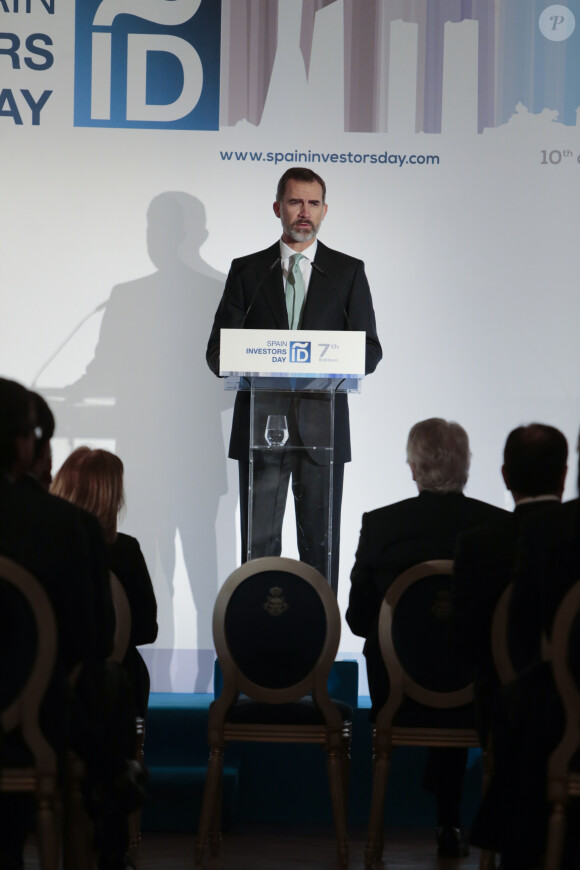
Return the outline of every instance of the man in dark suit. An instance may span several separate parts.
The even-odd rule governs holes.
[[[562,707],[548,662],[542,662],[542,637],[551,638],[553,621],[559,606],[566,593],[580,578],[580,498],[559,505],[548,514],[535,514],[523,523],[508,625],[508,631],[521,668],[525,667],[516,683],[523,682],[528,713],[527,722],[534,726],[526,743],[528,757],[521,760],[525,774],[533,764],[536,775],[532,784],[528,775],[522,777],[520,793],[525,790],[526,803],[529,808],[526,821],[546,836],[548,809],[544,801],[547,760],[562,738],[565,724]],[[577,800],[570,800],[566,808],[566,834],[560,870],[576,870],[580,865],[580,807]],[[576,685],[580,686],[580,620],[577,615],[570,632],[568,660]],[[578,755],[571,767],[576,773],[579,769]],[[580,463],[578,473],[578,490],[580,494]]]
[[[407,459],[419,491],[418,496],[364,514],[355,563],[351,575],[351,588],[346,620],[354,633],[365,638],[364,646],[372,705],[372,715],[376,715],[388,698],[389,681],[380,650],[378,632],[379,611],[387,589],[404,570],[425,560],[452,558],[459,535],[468,529],[504,515],[501,509],[463,495],[469,469],[470,457],[468,437],[460,425],[433,417],[414,425],[410,431],[407,446]],[[431,750],[424,785],[437,797],[438,855],[457,857],[468,853],[459,815],[461,794],[468,751],[461,749]],[[421,651],[419,638],[417,652]]]
[[[546,792],[546,782],[548,758],[563,734],[564,724],[563,710],[553,678],[550,661],[542,661],[542,636],[550,637],[554,615],[563,597],[580,575],[580,500],[576,499],[563,504],[556,501],[544,510],[538,509],[524,517],[519,524],[519,537],[514,549],[513,576],[514,583],[508,620],[508,641],[518,676],[499,693],[493,708],[492,739],[494,758],[494,774],[474,823],[471,839],[475,844],[501,853],[503,870],[531,870],[542,864],[546,841],[549,808]],[[567,840],[560,870],[576,870],[580,864],[580,823],[578,802],[571,801],[568,806]],[[580,682],[580,628],[577,620],[572,629],[569,661],[576,680]]]
[[[460,654],[471,662],[474,669],[478,724],[482,741],[485,746],[489,732],[492,699],[498,684],[491,651],[491,625],[495,607],[503,591],[511,580],[520,529],[525,519],[538,511],[542,513],[559,504],[563,493],[567,467],[568,448],[565,436],[555,427],[536,423],[514,429],[506,440],[502,473],[507,488],[512,494],[515,504],[514,512],[493,523],[466,533],[459,540],[454,563],[454,590],[451,627],[452,637]]]
[[[233,261],[208,343],[207,360],[211,370],[219,376],[220,328],[343,330],[358,330],[366,332],[366,374],[373,372],[382,356],[369,286],[362,261],[328,248],[316,239],[327,210],[325,181],[309,169],[294,167],[280,178],[273,208],[282,225],[282,238],[268,249]],[[302,450],[265,455],[254,473],[254,487],[260,487],[260,513],[254,515],[255,536],[251,556],[279,555],[281,551],[281,534],[288,484],[291,476],[295,507],[300,558],[326,574],[326,549],[322,508],[329,483],[329,464],[326,452]],[[337,589],[341,506],[344,465],[351,457],[347,396],[339,393],[336,398],[334,437],[332,568],[332,587]],[[248,506],[250,399],[249,392],[239,392],[236,398],[229,456],[239,462],[242,545],[242,560],[246,561],[248,533]],[[310,446],[312,434],[329,428],[323,422],[328,411],[320,397],[303,395],[290,399],[281,411],[275,399],[272,405],[289,420],[290,444]]]
[[[510,606],[508,630],[516,661],[517,670],[521,671],[542,659],[541,646],[543,633],[549,638],[555,613],[563,597],[576,580],[580,579],[580,499],[576,499],[559,505],[548,513],[535,514],[523,523],[514,576],[514,587]],[[578,487],[580,492],[580,465]]]

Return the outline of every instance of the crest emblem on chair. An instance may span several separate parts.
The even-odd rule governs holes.
[[[269,589],[269,593],[266,601],[263,605],[263,608],[268,612],[270,616],[279,616],[287,610],[289,606],[284,597],[283,590],[281,587],[274,586]]]
[[[450,617],[452,604],[450,591],[445,589],[439,589],[434,596],[430,610],[434,618],[440,621],[448,621]]]

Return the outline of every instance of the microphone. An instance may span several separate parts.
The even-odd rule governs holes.
[[[41,367],[34,378],[31,385],[31,389],[35,388],[38,380],[40,377],[50,364],[68,344],[83,325],[96,314],[105,309],[109,300],[105,300],[96,307],[88,314],[84,317],[58,346]]]
[[[247,319],[257,299],[259,293],[266,280],[272,272],[281,261],[281,257],[279,254],[277,257],[265,273],[259,282],[253,294],[249,304],[244,314],[241,324],[241,328],[244,328]]]
[[[330,277],[327,272],[318,265],[315,261],[311,261],[312,267],[321,275],[330,282],[331,286],[337,297],[343,312],[349,331],[353,331],[353,327],[342,299],[334,281]]]

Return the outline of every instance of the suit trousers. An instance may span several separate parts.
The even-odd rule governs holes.
[[[423,788],[434,795],[437,807],[437,826],[461,827],[461,800],[468,757],[468,748],[456,747],[429,747],[426,767],[423,782]]]
[[[291,478],[296,520],[297,542],[300,560],[312,566],[328,579],[333,591],[337,593],[338,581],[341,507],[344,473],[344,463],[334,463],[330,538],[332,549],[330,577],[328,577],[328,499],[331,465],[317,465],[305,450],[273,450],[256,453],[253,476],[254,498],[251,532],[251,557],[280,556],[282,549],[282,528],[290,480]],[[239,479],[242,546],[242,563],[248,560],[249,502],[250,463],[239,460]]]

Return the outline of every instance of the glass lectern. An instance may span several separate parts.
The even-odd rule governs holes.
[[[242,375],[227,378],[226,388],[250,391],[250,421],[247,559],[282,555],[282,524],[290,479],[295,503],[303,498],[301,468],[307,463],[311,514],[303,515],[296,527],[301,559],[319,570],[329,580],[331,576],[332,552],[334,445],[335,407],[338,393],[360,392],[360,378],[267,377]]]

